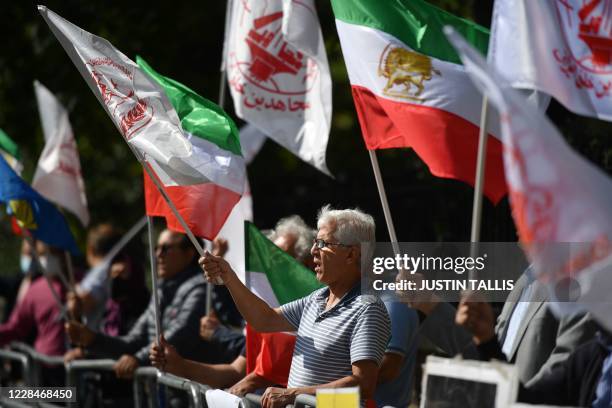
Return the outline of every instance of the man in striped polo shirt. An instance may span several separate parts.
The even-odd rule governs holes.
[[[263,408],[282,407],[293,402],[297,394],[314,394],[317,388],[331,388],[360,386],[362,399],[373,398],[378,372],[390,335],[390,322],[385,306],[377,297],[360,295],[361,259],[362,242],[371,248],[375,240],[375,224],[372,217],[358,210],[334,210],[325,205],[319,213],[317,225],[318,233],[312,248],[317,279],[327,286],[306,297],[273,309],[251,292],[239,279],[226,261],[207,253],[200,261],[208,280],[214,282],[219,277],[230,291],[240,311],[247,322],[259,332],[298,331],[287,389],[268,388],[262,398]]]

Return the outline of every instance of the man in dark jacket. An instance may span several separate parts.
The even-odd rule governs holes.
[[[241,350],[222,350],[213,344],[199,340],[199,321],[206,304],[206,283],[196,261],[196,252],[185,235],[165,229],[160,235],[156,249],[157,269],[160,280],[160,308],[163,332],[167,341],[182,351],[186,357],[193,360],[211,363],[231,362]],[[153,299],[147,308],[126,336],[112,337],[94,332],[79,323],[71,322],[66,325],[67,332],[73,343],[86,347],[90,354],[100,357],[118,358],[114,368],[118,378],[131,378],[137,367],[148,364],[149,345],[156,339],[154,308]],[[216,289],[213,292],[213,304],[218,303]]]

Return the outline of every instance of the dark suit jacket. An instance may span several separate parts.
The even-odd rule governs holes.
[[[516,334],[514,345],[507,360],[517,366],[520,380],[528,386],[533,381],[537,381],[542,375],[560,362],[566,359],[570,352],[580,345],[593,338],[597,329],[588,314],[569,316],[558,320],[547,307],[548,294],[546,288],[538,282],[534,282],[530,303]],[[454,324],[456,309],[448,303],[440,303],[424,321],[421,327],[421,332],[446,353],[451,356],[462,353],[465,358],[478,359],[478,353],[471,339],[471,334],[465,329]],[[496,332],[499,343],[503,345],[514,308],[528,282],[527,276],[523,275],[517,282],[505,303],[496,325]]]

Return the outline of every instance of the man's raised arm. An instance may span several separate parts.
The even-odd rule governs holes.
[[[265,302],[249,290],[239,279],[227,261],[220,257],[214,256],[207,251],[204,257],[199,258],[199,264],[203,269],[208,282],[215,283],[220,279],[226,286],[230,292],[239,311],[244,318],[256,331],[261,332],[294,331],[295,329],[282,315],[279,309],[273,309]]]

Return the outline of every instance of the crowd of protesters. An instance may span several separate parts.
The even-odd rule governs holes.
[[[297,216],[282,218],[267,236],[274,244],[310,269],[323,287],[304,297],[274,308],[257,296],[240,280],[224,256],[230,242],[218,237],[211,251],[200,257],[186,235],[165,229],[158,236],[155,252],[162,336],[157,339],[155,303],[149,296],[144,271],[144,255],[125,250],[107,259],[122,234],[109,223],[93,227],[88,235],[86,256],[89,269],[82,275],[72,270],[64,253],[41,243],[23,242],[20,266],[23,273],[0,282],[5,303],[5,322],[0,325],[0,347],[15,341],[30,343],[40,354],[62,356],[68,361],[92,358],[115,358],[114,372],[96,381],[94,387],[115,388],[108,393],[118,399],[131,399],[129,381],[118,387],[115,379],[130,380],[138,367],[152,365],[166,372],[242,396],[248,393],[260,394],[263,407],[283,407],[294,402],[297,394],[315,394],[317,389],[359,386],[363,405],[407,407],[418,398],[417,355],[421,338],[427,338],[446,356],[462,355],[466,359],[506,361],[517,366],[521,384],[518,398],[525,402],[575,406],[610,407],[612,403],[612,337],[587,314],[578,314],[559,320],[549,311],[547,291],[526,273],[519,279],[497,319],[490,304],[466,297],[456,306],[434,298],[389,302],[361,292],[362,258],[371,254],[361,252],[375,242],[375,222],[371,216],[355,209],[336,210],[325,205],[318,214],[316,231]],[[206,315],[207,282],[216,282],[211,293],[212,310]],[[70,286],[71,275],[76,275],[77,286]]]

